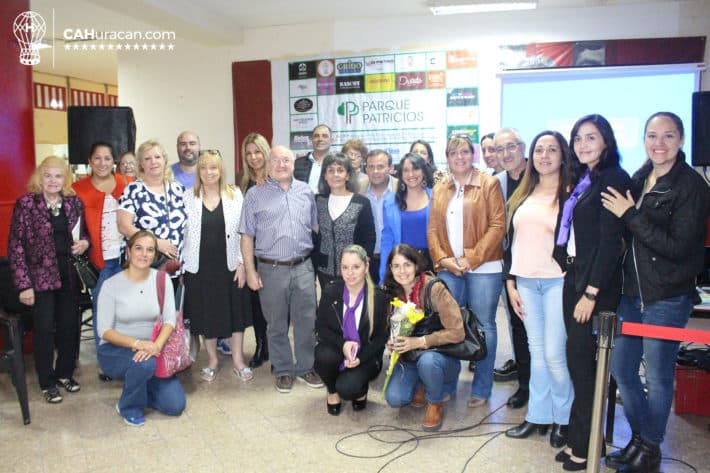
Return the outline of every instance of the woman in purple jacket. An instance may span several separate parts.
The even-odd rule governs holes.
[[[32,175],[28,184],[28,193],[17,200],[14,210],[10,230],[8,251],[15,287],[23,304],[34,307],[33,316],[33,352],[40,386],[48,403],[58,403],[62,401],[58,386],[72,393],[80,390],[80,385],[72,378],[79,347],[80,317],[74,291],[76,276],[70,262],[70,256],[82,254],[90,247],[82,219],[83,205],[71,187],[71,173],[64,159],[52,156],[44,159]],[[53,367],[55,348],[58,356]]]

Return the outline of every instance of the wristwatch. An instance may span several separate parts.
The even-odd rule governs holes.
[[[584,297],[591,301],[596,301],[597,295],[589,292],[584,292]]]

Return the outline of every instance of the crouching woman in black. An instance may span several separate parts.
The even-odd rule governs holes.
[[[340,263],[341,280],[335,280],[325,287],[320,300],[315,326],[318,340],[315,350],[314,368],[323,380],[327,388],[327,412],[332,415],[340,415],[342,400],[352,400],[353,410],[360,411],[367,406],[368,383],[377,377],[382,367],[382,357],[387,337],[387,299],[380,289],[374,286],[369,276],[367,252],[360,245],[349,245],[343,250]]]

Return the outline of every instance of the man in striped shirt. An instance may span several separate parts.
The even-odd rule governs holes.
[[[254,186],[246,193],[240,222],[241,248],[245,266],[248,286],[258,292],[267,324],[267,335],[276,388],[281,393],[291,392],[294,376],[314,388],[322,388],[323,382],[313,370],[315,340],[314,331],[316,307],[315,277],[310,255],[313,249],[313,233],[318,231],[317,217],[314,196],[308,184],[294,179],[294,156],[291,150],[283,146],[274,146],[267,164],[268,178],[263,186]],[[288,335],[289,313],[294,326],[294,353],[292,353]],[[258,266],[254,263],[255,256]]]

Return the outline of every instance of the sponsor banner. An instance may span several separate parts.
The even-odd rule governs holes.
[[[436,88],[446,88],[446,71],[432,71],[427,73],[427,88],[433,89]]]
[[[456,51],[449,51],[446,58],[447,62],[447,66],[449,69],[456,68],[470,68],[477,67],[477,55],[474,51],[468,50],[460,50]]]
[[[346,58],[342,59],[335,59],[335,72],[336,76],[358,75],[362,75],[364,72],[364,63],[363,58]]]
[[[474,106],[478,106],[478,88],[472,88],[458,88],[450,89],[447,93],[447,107]]]
[[[290,134],[290,148],[293,150],[311,150],[312,146],[310,138],[312,130],[307,131],[297,132],[292,131]]]
[[[422,53],[415,54],[402,54],[395,56],[395,67],[397,72],[402,72],[425,71],[427,68],[426,54]]]
[[[395,75],[392,73],[385,73],[381,74],[369,74],[365,76],[365,92],[386,92],[395,90]]]
[[[332,76],[328,78],[317,78],[317,87],[318,95],[330,95],[335,94],[335,80]]]
[[[368,74],[389,73],[393,73],[395,69],[395,57],[392,55],[386,55],[382,56],[371,56],[365,58],[365,73]]]
[[[357,92],[364,92],[364,76],[359,76],[335,77],[335,94],[345,94]]]
[[[479,123],[479,107],[454,107],[447,109],[447,123],[454,125],[465,125],[475,123]]]
[[[315,95],[310,97],[292,98],[291,101],[290,114],[298,113],[312,113],[316,112],[315,107],[316,102],[317,98]]]
[[[293,115],[290,116],[290,127],[291,131],[296,132],[306,132],[310,134],[315,127],[318,123],[317,118],[318,118],[317,114],[309,113],[311,114]]]
[[[479,125],[476,124],[472,125],[452,125],[447,127],[447,132],[446,136],[449,137],[460,134],[465,134],[469,136],[476,149],[479,149],[479,145],[476,144],[480,141],[479,130]],[[477,153],[477,158],[480,153]]]
[[[446,53],[444,52],[427,52],[426,55],[426,70],[432,71],[443,70],[447,68]]]
[[[407,73],[403,73],[397,74],[396,79],[396,90],[407,90],[422,89],[426,88],[427,83],[426,76],[425,72],[411,72]]]
[[[290,81],[289,87],[290,89],[290,97],[312,96],[317,94],[316,79],[308,79],[296,80]]]
[[[326,78],[333,77],[335,73],[335,66],[333,60],[322,60],[317,62],[316,71],[317,69],[317,76],[320,78]]]
[[[316,77],[316,61],[308,61],[306,62],[298,62],[289,64],[289,80],[311,79]]]
[[[478,84],[476,69],[455,69],[446,71],[446,88],[459,88],[477,86]]]

